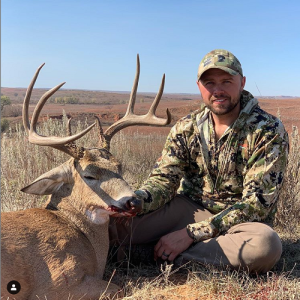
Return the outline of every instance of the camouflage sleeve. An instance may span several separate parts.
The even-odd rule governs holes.
[[[279,195],[279,191],[282,185],[284,172],[286,168],[288,155],[288,136],[284,129],[280,133],[274,134],[270,133],[266,134],[256,147],[252,155],[248,161],[245,173],[243,185],[244,189],[241,201],[229,207],[205,221],[188,225],[187,230],[190,236],[193,236],[195,242],[202,241],[219,235],[225,232],[233,226],[240,223],[256,221],[263,221],[275,207]]]
[[[157,161],[151,173],[146,181],[135,193],[144,200],[144,205],[142,214],[155,210],[167,203],[175,196],[184,172],[186,171],[189,166],[189,153],[187,149],[187,143],[186,138],[181,129],[182,125],[179,121],[171,130],[168,136],[162,152],[162,156]]]

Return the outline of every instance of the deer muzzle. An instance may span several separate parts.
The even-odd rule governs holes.
[[[134,197],[125,197],[119,200],[115,205],[111,205],[109,208],[110,211],[114,212],[113,216],[117,217],[118,216],[124,216],[131,217],[142,211],[142,201],[133,196]]]
[[[143,207],[143,202],[137,198],[135,197],[130,198],[132,199],[127,200],[126,204],[129,211],[132,212],[136,214],[141,212]]]

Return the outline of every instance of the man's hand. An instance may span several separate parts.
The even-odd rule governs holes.
[[[178,255],[184,251],[193,243],[193,239],[188,235],[186,228],[183,228],[183,229],[170,233],[160,238],[154,249],[154,259],[156,260],[160,257],[164,260],[166,260],[173,261]]]

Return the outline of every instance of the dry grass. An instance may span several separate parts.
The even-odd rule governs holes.
[[[300,220],[300,151],[300,137],[297,126],[293,128],[290,138],[291,143],[290,146],[289,161],[287,170],[285,176],[283,187],[277,207],[278,210],[276,215],[274,224],[276,228],[279,232],[283,232],[287,238],[295,241],[299,240],[300,232],[299,234]]]
[[[194,263],[180,269],[173,270],[171,265],[164,265],[160,267],[152,267],[140,265],[140,268],[128,269],[118,268],[114,275],[112,281],[124,287],[123,289],[126,295],[124,299],[145,300],[196,300],[209,299],[213,300],[217,299],[230,300],[272,300],[299,299],[300,284],[299,277],[293,275],[293,270],[282,272],[269,272],[264,275],[250,275],[244,272],[240,271],[221,270],[210,266],[205,266]],[[107,280],[109,275],[113,273],[111,264],[107,271]]]
[[[223,299],[230,300],[261,299],[265,300],[292,299],[297,299],[300,286],[299,280],[292,278],[288,279],[289,274],[285,274],[279,275],[270,273],[266,276],[262,276],[254,278],[245,273],[237,272],[220,272],[214,269],[200,270],[196,266],[185,275],[185,281],[183,282],[183,275],[180,279],[182,283],[178,283],[178,278],[164,270],[152,281],[146,280],[141,285],[131,284],[127,286],[129,296],[124,299],[151,299],[156,300],[171,299],[178,300]]]
[[[19,190],[28,184],[39,176],[69,159],[70,157],[58,150],[48,147],[43,147],[30,144],[27,139],[27,136],[19,123],[15,128],[11,128],[2,139],[1,144],[1,211],[7,211],[18,210],[41,206],[47,196],[43,197],[24,194]],[[141,135],[138,131],[130,135],[126,135],[121,132],[116,135],[111,144],[112,152],[118,160],[122,162],[123,176],[134,188],[141,184],[147,177],[161,151],[166,137],[155,134]],[[50,119],[42,124],[38,130],[43,135],[49,136],[50,135],[63,136],[67,135],[66,128],[67,119],[65,115],[62,121]],[[77,142],[79,146],[96,147],[98,139],[97,131],[95,128],[87,135],[83,137]],[[73,133],[77,133],[87,127],[87,123],[78,122],[76,127]]]
[[[142,266],[138,268],[124,269],[118,267],[112,281],[123,286],[126,295],[124,299],[155,300],[169,299],[182,300],[219,299],[260,299],[265,300],[276,299],[300,299],[300,249],[299,245],[300,227],[300,138],[297,128],[294,128],[291,138],[291,147],[289,164],[281,194],[274,226],[279,233],[283,241],[283,256],[272,272],[266,275],[254,277],[242,272],[223,271],[194,264],[174,273],[168,265],[161,269],[157,267]],[[68,156],[52,148],[35,146],[28,143],[27,138],[20,125],[15,128],[11,128],[7,135],[1,142],[1,211],[18,210],[41,206],[47,197],[34,196],[21,193],[20,189],[45,172],[67,160]],[[130,135],[121,132],[113,138],[112,151],[123,164],[124,178],[136,189],[146,178],[162,149],[166,136],[155,134],[141,135],[138,131]],[[66,136],[65,128],[66,118],[63,118],[63,124],[51,119],[44,123],[40,129],[41,134]],[[78,141],[78,145],[84,145],[90,147],[97,145],[97,133],[95,129]],[[107,269],[106,279],[109,279],[116,265],[110,264]],[[79,123],[74,131],[79,132],[86,124]]]

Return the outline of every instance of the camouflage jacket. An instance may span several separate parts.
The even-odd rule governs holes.
[[[199,203],[215,215],[202,222],[187,225],[187,229],[196,242],[211,238],[226,232],[232,226],[240,223],[265,220],[268,215],[274,211],[287,163],[288,151],[288,135],[279,119],[262,110],[259,106],[257,100],[248,91],[243,91],[241,98],[241,110],[238,118],[226,131],[220,139],[216,141],[210,110],[205,106],[198,110],[179,120],[171,130],[168,136],[161,156],[156,163],[149,177],[140,189],[136,193],[145,199],[143,214],[157,209],[173,198],[177,193],[182,194]]]

